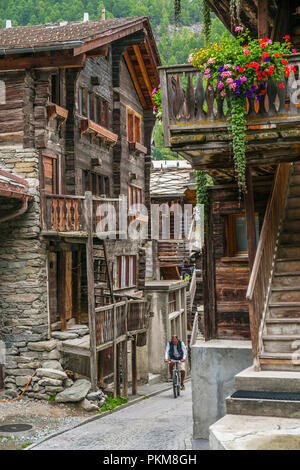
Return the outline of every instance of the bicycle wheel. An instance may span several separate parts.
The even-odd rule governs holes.
[[[181,385],[180,382],[180,378],[178,370],[177,371],[177,396],[180,396]]]
[[[173,390],[174,398],[177,398],[178,393],[177,378],[178,380],[177,374],[175,369],[173,372],[173,378],[172,376],[173,382]]]

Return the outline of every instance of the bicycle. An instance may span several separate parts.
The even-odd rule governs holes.
[[[178,363],[182,362],[179,360],[173,360],[173,359],[168,362],[170,363],[174,363],[172,380],[173,384],[173,388],[174,398],[176,398],[181,395],[180,394],[181,385],[180,380],[180,376],[178,367]]]

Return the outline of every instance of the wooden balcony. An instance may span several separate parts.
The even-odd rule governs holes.
[[[62,195],[50,194],[42,190],[41,199],[42,223],[42,235],[80,236],[87,237],[86,204],[86,197],[82,196]],[[99,235],[110,232],[118,232],[118,219],[120,199],[93,197],[93,233]],[[101,226],[101,220],[107,216],[110,224]]]
[[[226,100],[216,99],[216,90],[208,86],[198,70],[190,65],[179,65],[160,68],[165,145],[178,153],[191,162],[195,169],[209,169],[228,168],[231,172],[233,167],[232,150],[232,137],[230,131],[228,104]],[[271,165],[281,162],[299,160],[300,154],[300,53],[289,57],[289,64],[296,66],[296,73],[292,72],[288,79],[283,79],[286,89],[279,88],[279,84],[269,82],[265,98],[256,103],[252,100],[246,99],[245,104],[247,111],[247,162],[252,165]]]
[[[106,128],[98,124],[91,120],[87,119],[82,119],[80,122],[80,133],[81,137],[86,133],[90,135],[91,143],[95,138],[99,138],[102,142],[106,143],[110,147],[115,145],[118,139],[118,135],[110,131]]]

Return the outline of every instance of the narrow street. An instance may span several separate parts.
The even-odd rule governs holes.
[[[191,383],[187,382],[185,390],[179,398],[174,399],[172,389],[124,409],[62,434],[36,446],[33,450],[162,450],[183,450],[191,448],[192,430],[192,406]]]

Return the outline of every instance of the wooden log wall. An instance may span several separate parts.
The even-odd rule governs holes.
[[[250,339],[249,318],[249,308],[246,299],[246,292],[249,280],[249,272],[248,259],[239,259],[230,257],[228,235],[228,215],[233,214],[244,213],[244,201],[239,202],[237,190],[235,186],[231,185],[210,187],[210,196],[212,211],[213,255],[215,266],[215,327],[210,327],[210,331],[214,331],[215,336],[220,339]],[[271,180],[262,183],[254,185],[254,198],[255,212],[259,214],[259,224],[261,228],[268,199],[271,185]],[[207,298],[214,294],[209,292]]]

